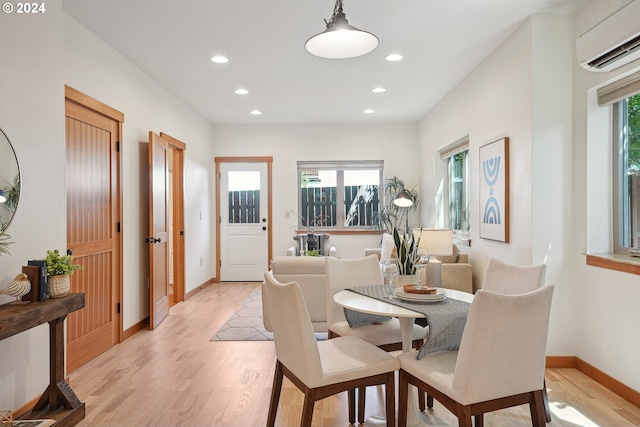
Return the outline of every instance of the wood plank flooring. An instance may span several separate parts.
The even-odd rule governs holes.
[[[70,375],[70,385],[86,407],[86,417],[79,427],[133,426],[246,427],[265,426],[275,363],[275,343],[268,341],[242,342],[208,341],[211,337],[253,290],[259,287],[260,283],[223,283],[209,286],[188,300],[173,307],[168,318],[156,329],[140,331]],[[574,369],[547,369],[546,378],[553,418],[550,427],[607,427],[640,426],[640,409],[627,402]],[[348,426],[345,393],[316,402],[312,427]],[[285,378],[276,424],[282,427],[299,425],[303,395]],[[511,427],[532,425],[527,406],[520,406],[513,409],[493,412],[485,416],[485,425]],[[437,402],[435,408],[421,415],[431,426],[457,426],[457,420]],[[367,393],[367,417],[383,411],[384,401],[381,388],[369,387]]]

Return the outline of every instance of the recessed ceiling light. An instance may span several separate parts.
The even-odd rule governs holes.
[[[249,91],[245,89],[240,88],[236,90],[235,89],[235,93],[241,95],[245,95],[249,93]]]
[[[250,114],[255,115],[261,115],[262,113],[261,111],[257,110],[252,110],[250,113]]]
[[[403,56],[399,54],[391,54],[387,56],[384,58],[388,61],[392,62],[399,61],[403,59]]]
[[[386,91],[386,89],[382,87],[376,87],[372,89],[372,92],[377,93],[382,93]]]
[[[370,114],[375,113],[375,110],[368,108],[370,109],[365,109],[363,112],[366,114]]]
[[[228,58],[224,57],[225,56],[216,55],[211,58],[211,61],[215,63],[222,64],[229,62]]]

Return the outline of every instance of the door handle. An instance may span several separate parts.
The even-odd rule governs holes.
[[[159,238],[154,238],[153,241],[153,243],[160,243],[161,241],[161,239]]]

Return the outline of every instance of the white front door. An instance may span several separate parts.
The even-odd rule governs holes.
[[[220,281],[262,281],[264,272],[268,270],[269,254],[268,248],[269,244],[268,189],[268,163],[257,163],[220,163],[220,202]]]

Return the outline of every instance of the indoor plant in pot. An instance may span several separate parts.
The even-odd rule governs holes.
[[[400,276],[409,276],[414,275],[416,271],[415,266],[416,249],[419,239],[415,238],[414,234],[409,225],[408,216],[411,211],[417,210],[419,203],[419,194],[415,188],[407,189],[404,181],[395,176],[384,181],[384,205],[375,220],[376,228],[383,233],[387,233],[391,235],[395,244],[396,254]],[[393,203],[400,193],[403,193],[411,199],[412,203],[410,206],[399,206]],[[411,277],[408,281],[414,281]]]
[[[52,251],[48,250],[45,259],[47,267],[48,281],[48,293],[51,298],[61,297],[67,294],[70,289],[70,275],[74,273],[77,270],[83,270],[84,266],[77,264],[73,264],[73,259],[71,255],[61,255],[57,249]]]

